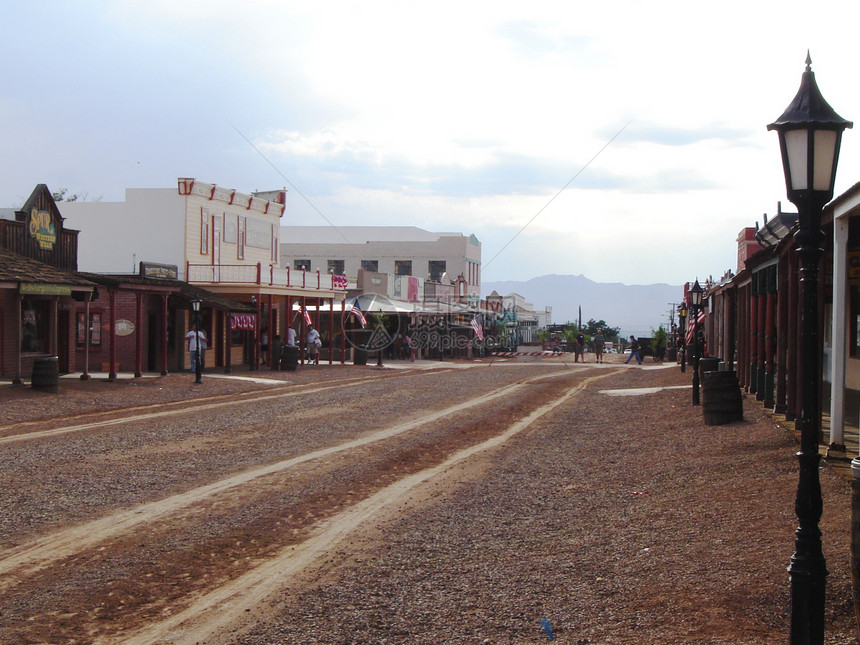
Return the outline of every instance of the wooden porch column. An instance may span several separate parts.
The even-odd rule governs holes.
[[[329,365],[333,364],[334,343],[335,339],[334,332],[334,299],[333,297],[329,299],[330,313],[330,319],[329,342],[330,346],[329,351]]]
[[[737,339],[737,372],[740,386],[745,390],[747,383],[747,370],[749,363],[747,352],[747,344],[749,337],[748,331],[746,326],[749,319],[748,314],[748,289],[746,285],[738,286],[736,293]]]
[[[774,408],[774,370],[775,340],[776,330],[775,326],[776,292],[775,284],[776,278],[776,266],[768,268],[767,283],[766,308],[765,343],[765,365],[763,402],[766,408]]]
[[[753,394],[757,392],[758,346],[758,297],[757,280],[756,276],[752,276],[750,284],[749,313],[749,377],[747,383],[747,392]]]
[[[161,375],[163,376],[168,374],[168,355],[168,294],[165,293],[161,295],[162,301],[162,329],[161,342],[162,364]]]
[[[759,401],[763,401],[765,397],[766,346],[767,310],[766,277],[766,270],[760,270],[757,275],[757,291],[758,295],[757,300],[758,308],[757,321],[758,325],[757,342],[756,398]]]
[[[256,302],[256,310],[255,321],[253,330],[254,336],[252,344],[252,355],[250,363],[251,370],[260,370],[260,348],[261,336],[260,332],[261,326],[261,315],[263,304],[261,295]],[[260,265],[258,263],[258,274]]]
[[[793,248],[788,251],[789,264],[787,277],[788,283],[787,287],[788,305],[788,344],[786,360],[786,409],[785,413],[786,419],[792,421],[796,419],[798,408],[798,392],[799,380],[797,372],[799,363],[799,349],[798,326],[799,317],[798,294],[799,285],[798,278],[798,261],[796,253]]]
[[[116,294],[115,290],[111,289],[108,291],[109,297],[109,380],[113,381],[117,378],[116,365]]]
[[[276,364],[274,356],[274,336],[278,333],[276,312],[274,308],[274,295],[270,293],[268,297],[269,318],[268,323],[268,368],[273,369]]]
[[[734,364],[735,346],[735,322],[737,318],[737,289],[731,289],[726,291],[726,296],[725,300],[727,309],[726,309],[724,322],[725,328],[725,362],[729,371],[733,371],[735,368]]]
[[[844,451],[844,405],[846,378],[846,357],[848,356],[847,333],[846,321],[848,320],[847,305],[850,297],[847,285],[848,266],[847,261],[848,227],[848,217],[834,218],[833,263],[833,294],[831,336],[831,399],[830,414],[831,420],[829,445]]]
[[[17,331],[16,338],[17,339],[15,352],[16,354],[16,373],[12,383],[16,385],[22,384],[22,371],[21,348],[23,339],[22,318],[22,306],[23,296],[20,292],[20,283],[19,290],[16,299],[16,327]]]
[[[224,321],[225,337],[225,349],[224,353],[225,357],[224,364],[224,373],[231,373],[232,363],[232,314],[228,311],[223,313],[225,322]]]
[[[305,296],[301,296],[300,327],[300,333],[297,342],[300,348],[300,360],[302,364],[304,364],[305,358],[306,323],[304,314],[307,311],[306,306],[306,300]]]
[[[343,333],[341,335],[341,365],[345,364],[346,342],[346,320],[345,297],[341,302],[341,329]]]
[[[136,339],[135,362],[134,378],[138,378],[142,377],[142,347],[143,325],[142,321],[143,317],[142,294],[136,292]]]
[[[777,345],[776,354],[775,393],[774,412],[778,414],[785,414],[786,408],[786,380],[787,376],[786,363],[788,348],[788,320],[789,316],[788,297],[788,259],[784,254],[779,260],[777,271],[778,276],[777,295]]]

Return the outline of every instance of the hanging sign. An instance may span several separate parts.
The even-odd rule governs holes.
[[[115,326],[115,331],[116,335],[121,337],[128,336],[134,333],[135,329],[135,325],[132,321],[125,319],[121,319],[116,321]]]
[[[231,331],[242,330],[255,330],[256,315],[252,314],[246,314],[244,315],[231,315],[230,322]]]

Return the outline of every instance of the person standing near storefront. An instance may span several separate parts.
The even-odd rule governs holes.
[[[205,366],[205,351],[207,347],[206,336],[204,330],[193,330],[188,332],[185,337],[188,342],[188,349],[190,357],[191,371],[195,371],[197,363],[198,351],[201,369]]]
[[[309,327],[306,338],[306,343],[309,355],[309,362],[318,365],[319,357],[319,350],[321,346],[321,342],[319,332],[311,324]]]

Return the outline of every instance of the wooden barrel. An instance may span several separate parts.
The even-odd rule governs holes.
[[[702,408],[705,425],[720,425],[743,420],[743,410],[742,397],[736,371],[708,371],[703,374],[702,383]]]
[[[282,349],[282,353],[281,364],[280,363],[281,370],[288,371],[296,371],[298,366],[299,350],[298,346],[285,345]]]
[[[57,356],[41,356],[34,359],[31,381],[31,386],[35,389],[47,392],[58,393],[59,377]]]
[[[699,360],[700,379],[704,381],[704,373],[712,371],[718,371],[719,366],[719,362],[720,362],[718,358],[704,357]]]

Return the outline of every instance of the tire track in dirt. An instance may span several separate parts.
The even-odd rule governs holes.
[[[579,394],[591,384],[615,374],[616,369],[606,373],[586,378],[560,396],[536,409],[511,425],[503,432],[489,439],[456,452],[437,465],[406,476],[320,524],[303,543],[284,548],[275,555],[233,581],[200,596],[187,608],[164,620],[122,637],[122,642],[128,645],[149,645],[160,642],[195,645],[243,617],[245,613],[287,584],[290,579],[303,570],[312,566],[335,548],[338,543],[386,508],[402,501],[404,497],[421,485],[446,472],[474,456],[499,447],[529,427],[540,418]],[[501,396],[515,386],[521,387],[526,384],[522,382],[493,393],[493,398]],[[550,377],[543,375],[525,381],[532,382]],[[98,643],[116,642],[102,639]]]
[[[488,403],[512,393],[534,382],[566,375],[566,372],[556,372],[528,378],[411,421],[394,425],[357,439],[314,451],[272,464],[243,472],[195,489],[157,501],[144,504],[89,522],[58,531],[35,539],[21,546],[0,553],[0,590],[6,589],[31,573],[107,540],[128,533],[139,525],[164,519],[171,514],[204,501],[226,491],[244,486],[257,479],[287,470],[301,464],[351,450],[391,438],[408,431],[470,408]]]

